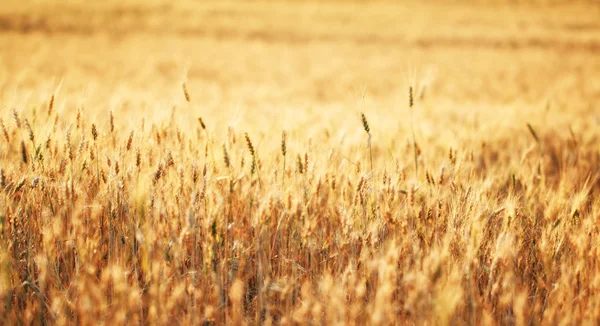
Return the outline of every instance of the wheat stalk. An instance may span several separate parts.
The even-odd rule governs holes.
[[[286,131],[283,131],[282,133],[281,144],[281,152],[283,157],[283,161],[282,180],[282,186],[284,183],[286,167],[286,156],[287,152],[286,139]]]
[[[411,130],[413,142],[414,156],[415,174],[415,178],[418,179],[418,148],[417,144],[414,130],[413,113],[413,108],[414,104],[413,97],[413,88],[411,85],[409,88],[409,108],[410,114]]]
[[[373,159],[372,152],[371,139],[371,135],[369,126],[368,122],[364,113],[361,113],[361,118],[363,126],[364,129],[368,136],[367,145],[367,146],[369,150],[370,163],[370,167],[372,176],[373,176]]]
[[[96,175],[97,181],[99,184],[100,178],[100,173],[98,155],[98,149],[97,144],[98,132],[95,124],[93,123],[91,128],[91,132],[93,139],[94,143],[94,147],[97,155],[96,156]]]

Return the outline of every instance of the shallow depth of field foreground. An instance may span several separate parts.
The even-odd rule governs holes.
[[[128,1],[61,1],[3,0],[0,10],[0,325],[272,325],[597,325],[600,318],[600,7],[597,2],[440,2],[284,1],[280,2]]]

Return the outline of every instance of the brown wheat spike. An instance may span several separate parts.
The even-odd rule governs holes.
[[[230,166],[230,160],[227,149],[225,144],[223,144],[223,157],[225,165],[228,169]]]
[[[98,134],[97,131],[95,124],[92,124],[91,132],[93,137],[93,140],[96,141],[97,139]]]
[[[198,120],[203,130],[206,130],[206,126],[201,116],[200,118],[199,116]]]
[[[248,133],[245,133],[245,138],[247,146],[248,149],[250,153],[253,158],[255,157],[255,151],[253,145],[249,136]]]
[[[78,146],[78,150],[77,151],[78,155],[81,154],[81,153],[86,146],[87,142],[86,144],[85,136],[83,136]]]
[[[413,108],[414,104],[413,95],[413,88],[411,85],[409,88],[409,108]]]
[[[52,95],[49,102],[48,107],[48,116],[50,116],[52,112],[54,106],[54,102],[55,96],[53,93]]]
[[[309,153],[305,152],[304,161],[304,167],[307,173],[308,173],[308,162],[309,164],[308,154]]]
[[[192,101],[190,99],[190,97],[186,84],[186,82],[183,82],[182,85],[183,90],[186,101],[188,102]]]
[[[302,160],[302,158],[300,154],[298,154],[297,157],[297,164],[298,170],[300,174],[303,174],[304,170]]]
[[[251,175],[252,173],[253,175],[256,170],[256,161],[254,158],[251,162]]]
[[[66,165],[67,163],[65,159],[61,159],[61,161],[59,163],[59,167],[57,171],[58,174],[64,174],[66,167]]]
[[[77,112],[76,119],[76,128],[79,129],[81,125],[81,116],[82,108],[79,108]]]
[[[55,116],[52,129],[52,132],[55,133],[57,129],[58,121],[58,116]]]
[[[366,117],[364,113],[361,113],[361,117],[363,126],[365,131],[369,134],[370,132],[369,124],[368,123]]]
[[[22,159],[23,163],[27,164],[28,162],[28,155],[24,140],[23,142],[22,140],[21,143],[21,149]]]
[[[281,149],[282,154],[285,158],[287,152],[286,141],[286,131],[284,131],[282,132]]]
[[[130,151],[132,144],[134,133],[134,131],[132,130],[129,135],[128,140],[126,144],[126,151]]]
[[[165,159],[165,168],[168,168],[175,165],[174,159],[172,155],[171,151],[169,151]]]
[[[160,163],[159,164],[156,171],[154,175],[153,182],[153,184],[156,184],[161,177],[163,173],[163,165],[164,164]]]
[[[139,149],[138,149],[136,153],[136,166],[138,170],[139,171],[141,164],[141,153]]]
[[[21,127],[21,121],[19,117],[18,112],[13,108],[12,112],[13,120],[14,120],[17,127],[19,130]]]
[[[112,109],[109,113],[110,130],[111,134],[114,130],[114,116],[112,111]]]
[[[5,125],[3,120],[1,118],[0,121],[0,126],[2,130],[4,137],[7,142],[10,142],[9,134],[8,133]]]
[[[198,167],[196,162],[193,162],[192,167],[192,180],[194,184],[196,184],[198,179]]]
[[[28,132],[29,137],[30,141],[34,142],[35,136],[33,130],[28,120],[26,118],[25,120],[25,125]]]

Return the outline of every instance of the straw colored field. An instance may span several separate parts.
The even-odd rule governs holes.
[[[600,8],[597,2],[515,4],[510,2],[466,3],[361,2],[357,1],[303,2],[108,1],[95,3],[3,0],[0,15],[0,324],[327,324],[592,324],[600,318],[599,234],[600,216]],[[409,88],[415,106],[409,108]]]

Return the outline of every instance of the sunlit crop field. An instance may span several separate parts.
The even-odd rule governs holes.
[[[488,2],[246,1],[64,1],[2,0],[0,14],[0,325],[271,325],[596,325],[600,319],[600,4],[594,1],[551,3]]]

